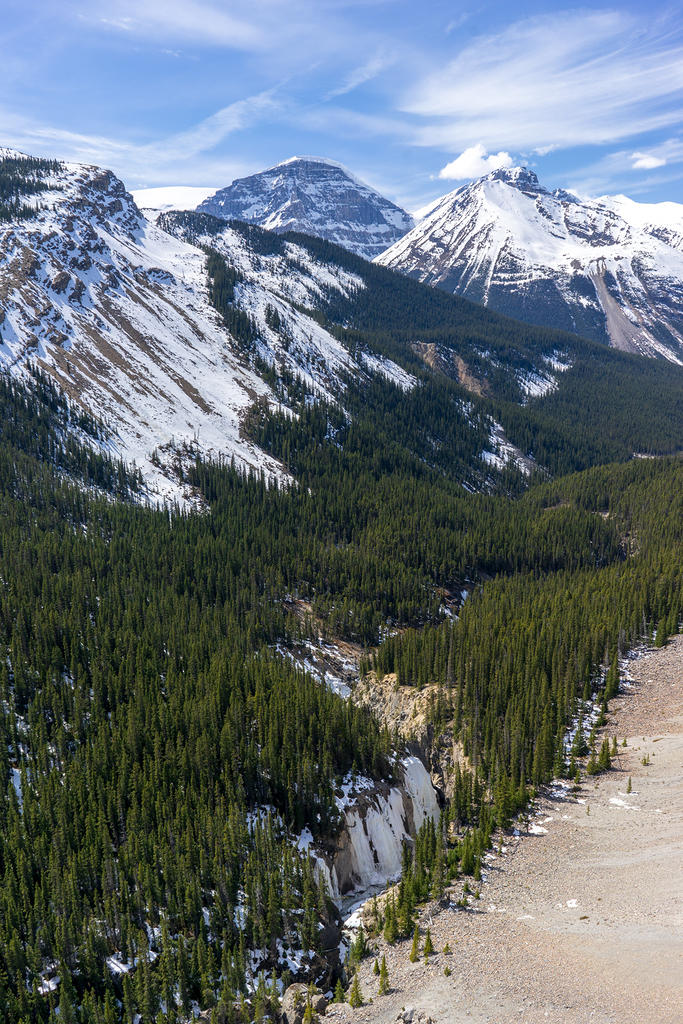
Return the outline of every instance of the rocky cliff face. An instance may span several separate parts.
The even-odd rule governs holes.
[[[640,204],[621,196],[584,199],[562,190],[547,191],[529,169],[517,168],[496,171],[445,196],[417,226],[378,258],[377,262],[525,321],[570,330],[624,350],[683,363],[683,206],[674,203]]]
[[[399,686],[394,673],[378,679],[374,671],[361,678],[353,689],[353,702],[369,709],[392,734],[396,732],[413,750],[418,750],[423,761],[427,765],[432,785],[448,797],[452,796],[454,771],[456,762],[463,766],[469,766],[461,743],[455,740],[451,725],[435,731],[433,721],[433,711],[441,695],[439,685],[433,684],[420,689],[413,686]]]
[[[276,232],[295,231],[317,236],[339,244],[368,259],[375,257],[413,227],[413,221],[409,214],[354,177],[340,165],[322,158],[295,157],[267,170],[235,181],[200,204],[198,209],[227,220],[236,219],[256,224]]]
[[[387,880],[398,876],[401,870],[403,843],[410,840],[428,817],[435,818],[439,813],[438,795],[420,758],[408,756],[402,760],[400,768],[401,780],[398,785],[378,784],[362,779],[346,782],[337,804],[344,815],[344,824],[332,848],[317,856],[318,868],[325,875],[332,898],[338,900],[347,893],[385,884]]]

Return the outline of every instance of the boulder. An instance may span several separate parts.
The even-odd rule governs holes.
[[[422,1011],[416,1011],[410,1007],[406,1007],[396,1016],[396,1024],[434,1024],[433,1018]]]
[[[303,983],[296,983],[289,986],[283,996],[281,1005],[280,1018],[281,1024],[302,1024],[308,997],[308,986]],[[316,988],[311,996],[311,1003],[313,1011],[318,1014],[324,1013],[328,1005],[327,998]]]

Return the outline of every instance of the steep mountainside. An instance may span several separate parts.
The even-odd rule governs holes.
[[[321,237],[339,244],[371,260],[413,227],[413,221],[409,214],[354,177],[342,166],[326,159],[309,157],[294,157],[269,169],[234,182],[200,204],[198,209],[227,220],[237,219],[256,224],[277,232],[296,231]]]
[[[115,429],[109,443],[113,451],[141,468],[155,496],[178,496],[175,465],[191,451],[208,456],[234,456],[238,461],[279,475],[281,468],[244,438],[240,425],[247,408],[258,398],[272,398],[271,388],[248,360],[235,337],[239,323],[230,334],[211,301],[206,252],[158,228],[143,217],[120,181],[111,173],[92,166],[35,163],[17,154],[6,154],[0,164],[0,182],[7,194],[0,223],[0,364],[20,374],[30,361],[48,372],[66,394]],[[242,236],[218,222],[225,235],[222,245],[245,280],[243,297],[251,323],[247,329],[261,338],[260,355],[305,376],[308,387],[326,396],[342,386],[341,374],[367,375],[369,369],[357,363],[340,343],[295,305],[313,306],[310,294],[361,287],[358,277],[330,267],[320,268],[298,247],[289,266],[286,259],[267,277],[262,276],[259,255],[253,253]],[[285,299],[272,298],[287,334],[287,352],[266,322],[271,290],[283,292]]]
[[[621,196],[585,200],[563,190],[547,191],[529,169],[517,168],[494,172],[445,196],[417,226],[380,256],[377,262],[529,322],[570,330],[626,351],[683,362],[683,207],[674,203],[640,204]]]

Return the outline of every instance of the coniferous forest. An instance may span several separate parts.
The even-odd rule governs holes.
[[[679,628],[683,612],[683,462],[675,453],[683,447],[680,377],[646,361],[607,352],[597,374],[598,347],[557,334],[558,349],[573,345],[575,362],[560,390],[522,407],[503,373],[464,414],[465,391],[455,379],[427,371],[408,341],[407,315],[436,345],[464,345],[473,368],[482,337],[521,364],[547,333],[531,327],[506,336],[503,320],[463,303],[456,330],[451,299],[406,281],[401,301],[388,287],[389,273],[346,255],[375,281],[341,310],[330,295],[317,312],[349,347],[371,345],[419,375],[420,385],[408,394],[379,376],[345,395],[345,414],[334,402],[312,401],[295,378],[281,383],[297,410],[294,418],[256,403],[243,427],[248,436],[282,462],[291,482],[276,487],[259,474],[197,459],[184,473],[204,502],[200,512],[146,506],[139,474],[92,449],[106,427],[72,408],[39,373],[24,383],[0,382],[0,1018],[19,1024],[108,1024],[184,1020],[194,1008],[212,1009],[216,1022],[244,1023],[272,1014],[288,970],[283,952],[302,951],[316,978],[325,975],[324,931],[336,915],[323,881],[295,839],[307,827],[315,838],[333,837],[341,825],[334,792],[348,774],[392,780],[399,743],[369,714],[312,679],[280,651],[319,634],[351,640],[364,650],[362,670],[396,674],[400,685],[439,684],[434,727],[451,727],[469,759],[440,822],[427,824],[405,853],[401,894],[376,923],[389,937],[412,934],[414,907],[459,872],[475,877],[494,828],[507,826],[531,789],[568,770],[562,740],[583,701],[595,696],[606,705],[618,688],[618,659],[643,635],[662,643]],[[488,434],[489,415],[543,468],[528,481],[512,465],[483,493],[470,493],[474,462]],[[235,305],[240,282],[215,252],[208,256],[212,300],[249,351],[252,326]],[[443,595],[466,585],[472,592],[455,619],[444,615]],[[279,241],[250,229],[257,246]],[[330,246],[308,239],[305,245],[324,256]],[[311,609],[304,619],[292,611],[295,599]],[[633,459],[635,451],[657,451],[661,457]],[[458,842],[448,842],[449,822],[457,824]]]

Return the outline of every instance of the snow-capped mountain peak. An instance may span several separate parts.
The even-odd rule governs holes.
[[[500,168],[490,172],[487,176],[488,180],[499,180],[515,186],[521,189],[528,187],[536,190],[540,187],[537,175],[531,170],[522,165],[510,168]]]
[[[561,189],[550,192],[540,183],[535,173],[524,166],[497,170],[444,196],[417,226],[377,258],[378,262],[528,322],[571,330],[628,351],[683,361],[683,206],[673,203],[641,204],[622,196],[587,199]]]
[[[321,237],[341,245],[369,259],[377,255],[408,231],[414,223],[410,215],[351,174],[343,165],[326,158],[296,155],[261,172],[237,180],[200,204],[198,209],[227,220],[236,219],[256,224],[277,232],[296,231]]]

